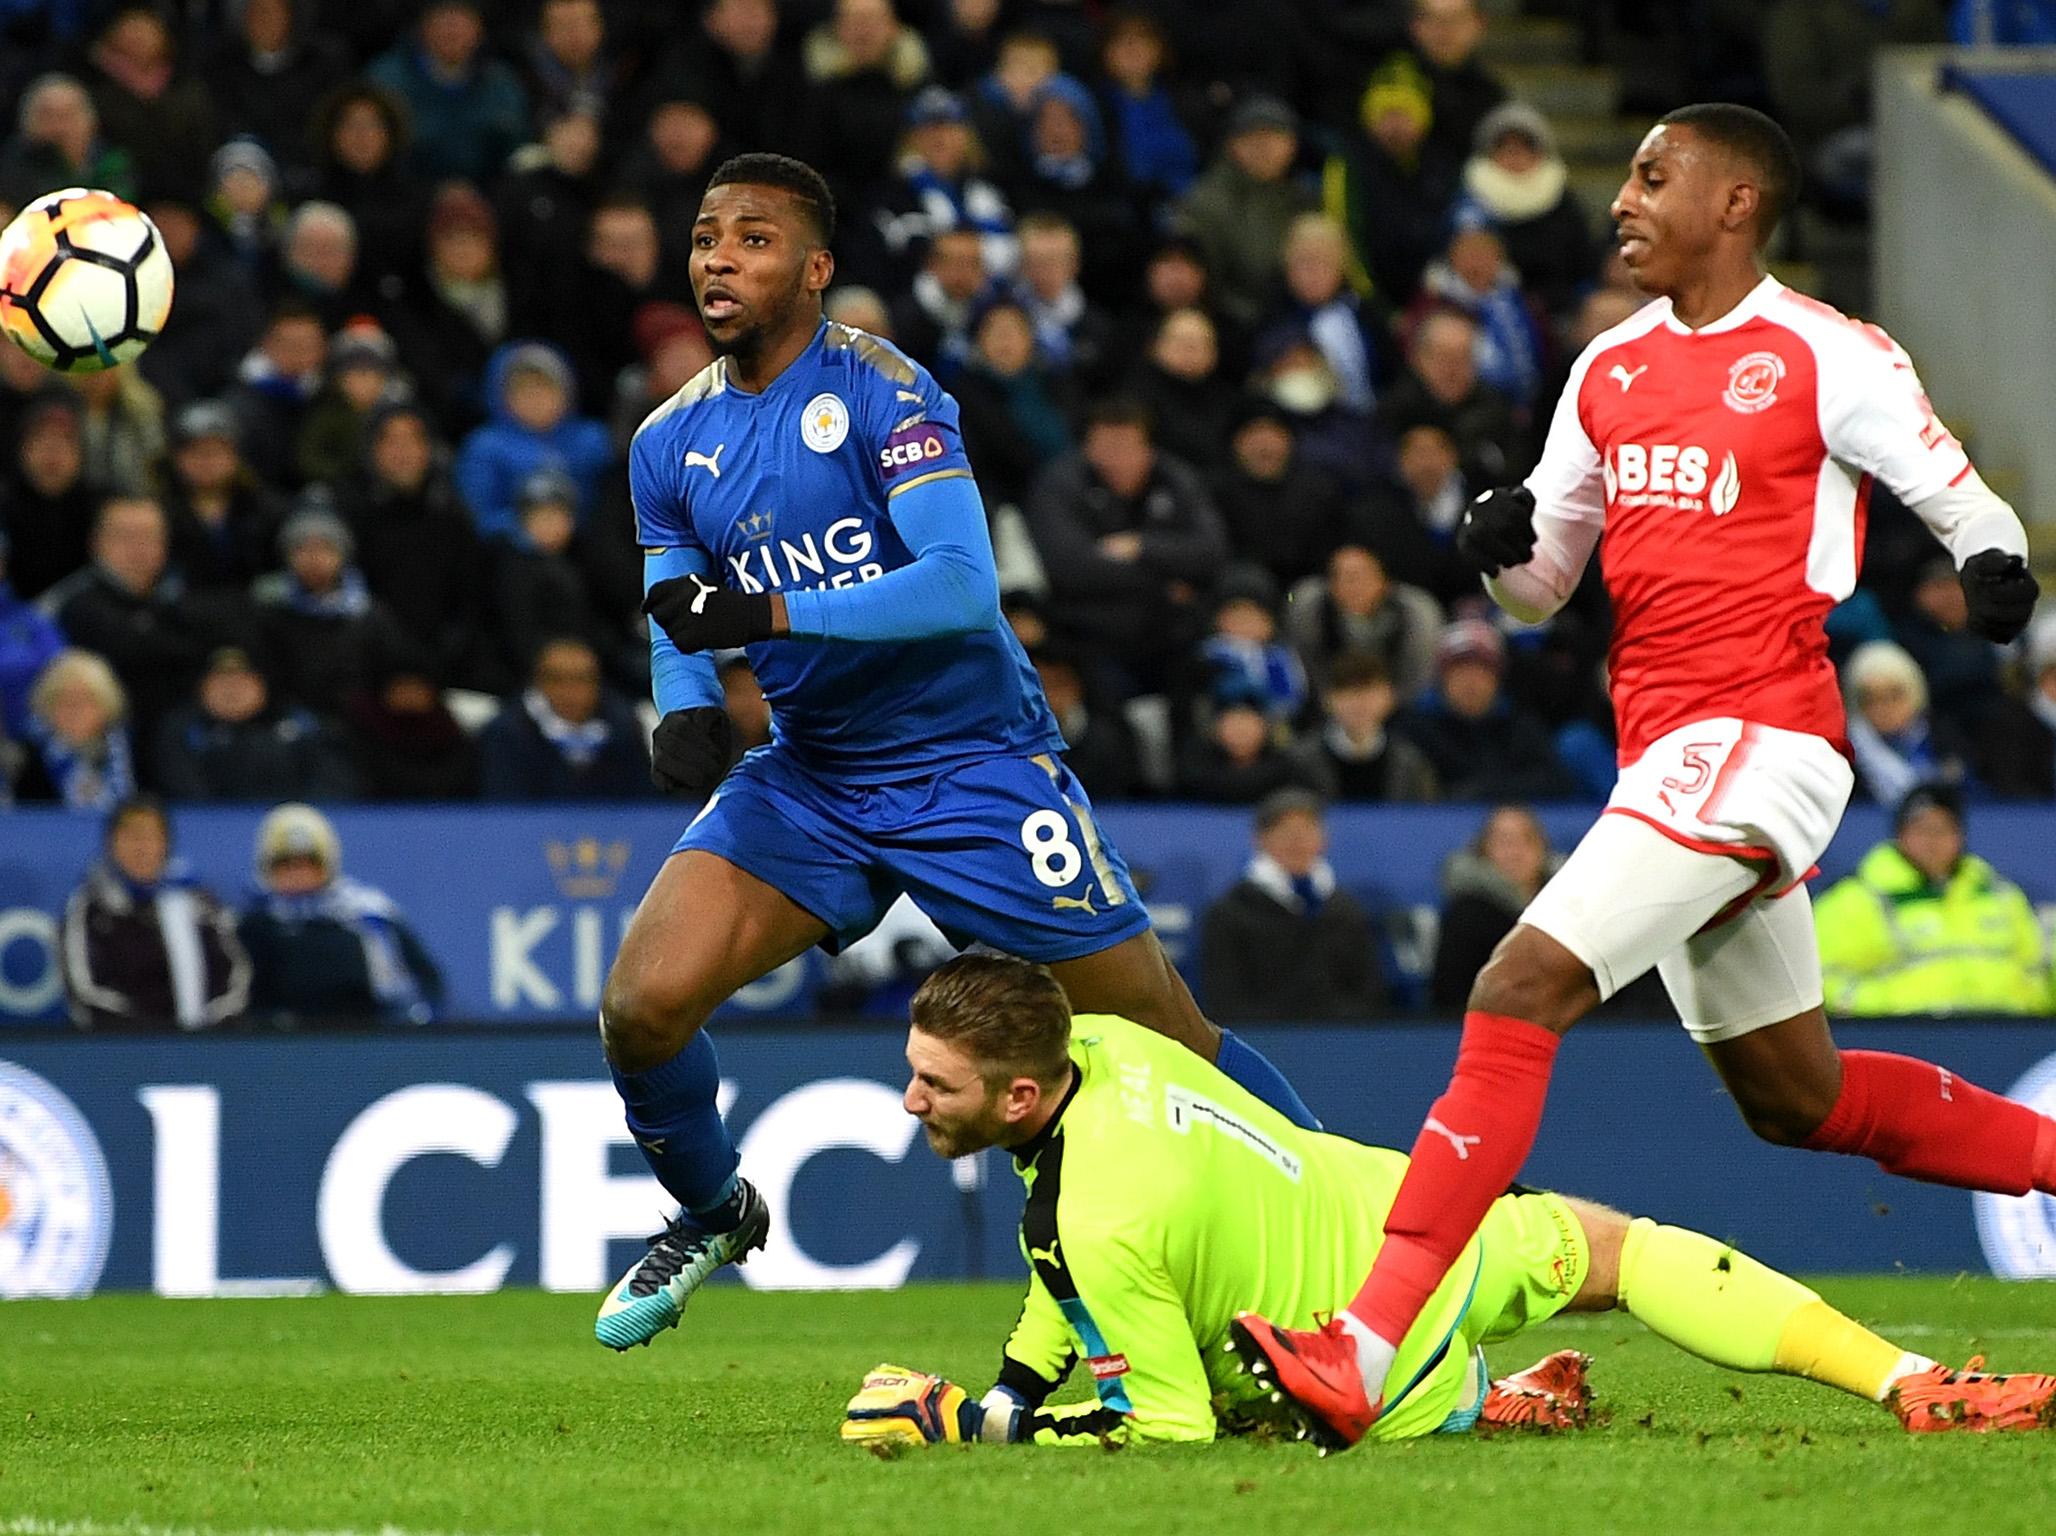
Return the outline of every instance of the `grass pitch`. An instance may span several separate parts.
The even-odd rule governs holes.
[[[136,1297],[0,1305],[0,1536],[161,1536],[165,1533],[582,1533],[984,1531],[1019,1536],[1208,1530],[1312,1536],[1327,1532],[1895,1532],[1971,1529],[1979,1536],[2049,1530],[2056,1511],[2056,1435],[1908,1438],[1884,1412],[1797,1382],[1723,1374],[1675,1352],[1622,1316],[1557,1323],[1495,1353],[1495,1370],[1512,1370],[1559,1346],[1587,1349],[1608,1424],[1571,1437],[1442,1437],[1319,1461],[1306,1446],[1273,1442],[1125,1452],[983,1447],[936,1449],[881,1461],[835,1440],[841,1405],[879,1358],[942,1371],[982,1390],[1019,1299],[1014,1286],[929,1286],[891,1294],[773,1295],[722,1287],[698,1297],[680,1331],[622,1357],[591,1341],[591,1299],[518,1292],[485,1297],[176,1302]],[[1910,1347],[1954,1362],[1983,1349],[1997,1367],[2056,1366],[2056,1285],[1893,1278],[1826,1282],[1825,1295]]]

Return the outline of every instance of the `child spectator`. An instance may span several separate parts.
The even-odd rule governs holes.
[[[1368,652],[1346,651],[1333,660],[1321,698],[1325,718],[1317,731],[1296,742],[1292,750],[1334,786],[1335,797],[1345,801],[1424,802],[1439,798],[1434,769],[1415,745],[1387,729],[1398,702],[1385,664]]]
[[[302,424],[325,378],[327,337],[317,313],[302,301],[290,299],[282,301],[271,313],[255,349],[246,355],[237,369],[237,382],[225,400],[238,418],[246,457],[261,479],[272,488],[291,491],[299,486],[295,449]]]
[[[1277,587],[1261,569],[1246,567],[1231,572],[1219,583],[1212,633],[1200,646],[1199,658],[1204,676],[1202,691],[1206,697],[1242,700],[1255,704],[1273,726],[1289,728],[1305,711],[1309,696],[1306,671],[1291,647],[1278,641]]]
[[[570,476],[575,486],[590,487],[598,481],[612,459],[606,431],[601,423],[571,414],[577,388],[569,366],[555,349],[537,342],[517,342],[499,349],[489,366],[487,384],[493,419],[466,436],[456,467],[456,480],[482,536],[509,537],[518,523],[517,495],[522,484],[538,468],[556,468]],[[590,491],[582,490],[578,514],[584,516]]]
[[[1197,177],[1199,151],[1165,80],[1168,48],[1160,22],[1146,12],[1128,9],[1110,16],[1101,46],[1102,97],[1118,162],[1128,182],[1153,210],[1183,195]]]
[[[203,400],[185,407],[173,420],[164,505],[170,523],[171,559],[190,590],[245,591],[255,579],[275,566],[277,533],[284,516],[281,498],[258,482],[241,454],[241,427],[234,412],[222,402]]]
[[[252,960],[251,1014],[296,1023],[376,1022],[426,1024],[443,997],[441,971],[387,894],[342,874],[340,842],[330,821],[312,806],[290,802],[273,809],[258,826],[255,854],[259,891],[240,916],[238,932]]]
[[[1570,797],[1577,788],[1556,758],[1548,729],[1536,715],[1504,693],[1505,643],[1489,621],[1466,617],[1448,625],[1436,649],[1437,685],[1400,715],[1396,725],[1426,756],[1448,798],[1478,800],[1552,800]]]
[[[392,339],[374,322],[362,322],[346,327],[332,339],[328,353],[328,381],[314,401],[301,427],[296,456],[303,481],[331,483],[341,479],[362,460],[366,427],[381,406],[404,401],[412,392],[399,367],[398,354]]]
[[[922,90],[908,107],[904,148],[892,181],[877,199],[876,225],[884,253],[894,265],[903,265],[943,230],[969,229],[981,236],[981,263],[987,273],[1005,277],[1015,272],[1020,254],[1013,214],[1002,190],[980,173],[985,154],[970,126],[968,111],[957,96],[939,85]]]
[[[1283,788],[1300,788],[1324,795],[1331,787],[1317,767],[1286,753],[1279,745],[1272,727],[1258,702],[1231,698],[1220,701],[1206,730],[1192,737],[1178,756],[1177,773],[1178,792],[1186,798],[1213,803],[1252,804]]]
[[[517,499],[520,521],[516,534],[492,547],[492,604],[500,665],[512,675],[521,677],[545,640],[554,636],[578,638],[604,657],[609,671],[619,671],[628,636],[601,621],[585,556],[578,537],[576,488],[563,472],[544,468],[527,477]]]
[[[304,493],[298,507],[281,530],[280,546],[286,569],[261,579],[254,590],[266,655],[276,659],[287,699],[330,719],[339,714],[346,698],[364,682],[371,658],[383,648],[399,644],[399,629],[389,610],[370,594],[362,573],[351,561],[355,542],[334,509],[333,497],[317,486]]]

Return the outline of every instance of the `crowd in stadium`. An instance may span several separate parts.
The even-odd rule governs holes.
[[[709,361],[685,279],[686,235],[706,177],[735,148],[787,150],[827,173],[841,207],[832,316],[894,338],[959,398],[1009,600],[1092,795],[1252,802],[1289,785],[1350,799],[1601,799],[1614,776],[1598,580],[1551,624],[1522,629],[1489,609],[1449,543],[1467,497],[1525,471],[1570,357],[1641,302],[1568,184],[1548,120],[1508,94],[1476,55],[1488,23],[1470,0],[1300,7],[1284,26],[1250,5],[1029,3],[719,0],[700,8],[553,0],[507,15],[476,0],[353,4],[242,0],[176,25],[152,5],[2,7],[14,131],[0,148],[0,212],[60,184],[91,183],[138,198],[158,222],[179,271],[173,321],[136,368],[57,381],[1,351],[0,797],[104,811],[137,786],[186,800],[624,797],[650,793],[635,712],[649,680],[623,453],[637,422]],[[1862,591],[1835,616],[1863,793],[1888,804],[1926,779],[2005,796],[2056,796],[2056,633],[2032,644],[2015,694],[2002,655],[1968,632],[1946,558],[1909,514],[1877,497]],[[724,670],[745,745],[764,738],[768,717],[739,656]]]
[[[1207,915],[1206,990],[1233,1017],[1239,986],[1277,1006],[1265,959],[1285,942],[1310,955],[1296,1016],[1378,1012],[1385,1000],[1362,912],[1322,874],[1323,800],[1601,800],[1615,774],[1603,669],[1609,617],[1596,573],[1554,621],[1524,628],[1487,604],[1451,544],[1466,499],[1526,471],[1571,358],[1642,302],[1569,182],[1550,121],[1508,94],[1478,53],[1489,23],[1472,0],[1094,5],[1065,0],[546,1],[505,10],[484,0],[246,0],[182,10],[80,3],[0,6],[0,217],[53,186],[91,183],[137,199],[158,223],[179,272],[173,321],[136,368],[57,380],[0,346],[0,801],[108,812],[147,790],[173,801],[550,800],[647,796],[648,660],[624,455],[637,423],[710,360],[684,275],[691,215],[716,164],[742,148],[791,152],[825,172],[840,204],[830,316],[894,339],[953,392],[990,516],[1009,618],[1031,654],[1089,792],[1260,805],[1251,875]],[[1968,632],[1949,560],[1913,516],[1878,494],[1860,591],[1833,619],[1862,794],[1888,806],[1937,781],[1975,797],[2056,798],[2056,627],[2008,656]],[[1453,861],[1433,1000],[1452,1001],[1554,858],[1531,816],[1504,810]],[[1740,26],[1697,19],[1692,56],[1728,93],[1779,107],[1817,166],[1832,168],[1862,104],[1769,71]],[[351,933],[388,933],[395,964],[358,1010],[405,1015],[434,994],[433,965],[365,887],[344,904]],[[291,818],[270,828],[286,883],[261,895],[280,909],[341,877],[331,835]],[[250,921],[196,908],[218,1009],[248,1007]],[[152,866],[151,816],[121,815],[77,909],[120,899],[124,827]],[[721,666],[740,749],[769,738],[769,713],[740,652]],[[1777,0],[1754,8],[1794,52],[1838,7]],[[1855,43],[1942,36],[1944,8],[1911,6]],[[1568,7],[1635,30],[1635,7]],[[1823,176],[1815,195],[1846,214],[1848,187]],[[336,980],[302,955],[294,984]]]

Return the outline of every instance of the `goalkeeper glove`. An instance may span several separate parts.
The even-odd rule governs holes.
[[[942,1443],[961,1443],[987,1437],[989,1411],[986,1405],[969,1398],[967,1391],[946,1379],[889,1364],[880,1364],[868,1374],[859,1392],[849,1402],[839,1436],[853,1444],[885,1444],[915,1446]],[[991,1420],[992,1438],[1006,1439],[1012,1426],[1014,1404],[1009,1398],[1007,1418]]]
[[[651,738],[651,778],[660,791],[703,801],[727,772],[732,754],[733,725],[725,710],[715,705],[669,711],[661,718]]]
[[[681,652],[732,649],[774,637],[771,594],[737,592],[715,584],[694,572],[656,582],[648,591],[642,609],[661,628]]]
[[[2041,589],[2020,556],[1990,548],[1968,557],[1958,574],[1967,604],[1967,628],[1996,644],[2010,643],[2023,631],[2032,616]]]
[[[1455,543],[1460,556],[1471,566],[1486,575],[1526,563],[1532,556],[1536,540],[1533,518],[1535,507],[1534,495],[1524,486],[1489,488],[1468,503],[1456,532]]]

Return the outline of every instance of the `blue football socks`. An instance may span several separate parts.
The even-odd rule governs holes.
[[[652,1172],[695,1222],[708,1231],[729,1231],[740,1217],[742,1202],[737,1174],[738,1156],[717,1109],[719,1070],[717,1052],[704,1030],[671,1059],[647,1071],[628,1073],[609,1067],[626,1108],[627,1123]]]
[[[1319,1130],[1322,1126],[1282,1073],[1258,1051],[1224,1027],[1215,1066],[1233,1081],[1305,1129]]]

